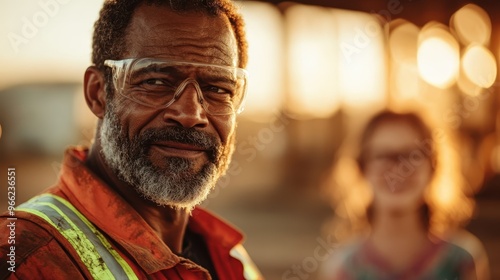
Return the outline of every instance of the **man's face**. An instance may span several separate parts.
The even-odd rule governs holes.
[[[145,198],[160,205],[190,208],[204,200],[219,178],[227,168],[234,147],[235,115],[214,116],[207,113],[200,104],[194,86],[188,85],[177,100],[167,108],[155,109],[138,104],[117,94],[107,101],[106,110],[100,132],[103,157],[120,178],[132,186]],[[164,7],[142,5],[136,10],[128,30],[127,43],[127,51],[122,58],[157,58],[232,66],[237,66],[237,44],[229,22],[225,17],[212,17],[199,13],[190,13],[177,14]]]

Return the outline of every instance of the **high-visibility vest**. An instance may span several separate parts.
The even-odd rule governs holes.
[[[71,244],[94,279],[138,279],[133,270],[129,265],[112,246],[99,230],[79,211],[70,203],[61,197],[50,194],[42,194],[16,207],[16,211],[21,211],[28,212],[41,218],[58,230],[67,240]]]
[[[112,246],[103,234],[78,210],[68,201],[58,196],[50,194],[43,194],[33,198],[26,202],[16,207],[16,211],[22,211],[30,213],[41,218],[56,229],[71,244],[94,279],[128,279],[132,280],[138,278],[130,266]],[[230,250],[230,255],[241,262],[244,268],[244,278],[254,280],[263,279],[260,273],[242,245],[240,244]]]

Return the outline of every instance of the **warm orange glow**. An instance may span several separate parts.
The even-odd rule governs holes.
[[[439,223],[435,229],[439,231],[445,229],[445,225],[440,224],[447,220],[458,220],[469,217],[472,213],[473,205],[465,194],[465,190],[467,183],[461,171],[461,158],[456,140],[450,133],[440,130],[440,134],[435,131],[435,135],[441,135],[435,139],[436,149],[439,151],[436,171],[436,176],[433,181],[428,194],[428,200],[432,206],[442,210],[435,213],[435,222]]]
[[[288,74],[289,110],[293,113],[303,116],[324,117],[331,115],[339,106],[340,97],[337,89],[338,85],[338,60],[336,51],[338,42],[335,22],[330,10],[323,8],[301,5],[296,5],[286,9],[285,16],[289,51],[288,56]]]
[[[417,60],[419,72],[423,79],[430,84],[440,88],[446,88],[456,81],[459,68],[459,46],[456,40],[448,31],[446,27],[434,23],[430,23],[423,28],[419,36],[419,45],[417,55]]]
[[[482,91],[481,87],[476,85],[471,81],[467,77],[464,72],[463,67],[461,67],[460,70],[459,78],[457,81],[457,85],[461,92],[462,92],[470,96],[475,96],[479,95]]]
[[[380,23],[376,17],[365,13],[340,10],[334,10],[336,23],[339,27],[337,42],[340,42],[339,77],[339,91],[342,96],[343,103],[348,107],[352,107],[356,108],[363,107],[382,107],[385,102],[387,87],[386,79],[387,75],[387,63],[384,39],[385,34]]]
[[[35,82],[81,82],[82,74],[90,63],[92,28],[103,0],[81,1],[60,1],[28,1],[21,5],[14,1],[4,1],[0,10],[0,33],[6,35],[6,40],[0,40],[0,59],[4,67],[0,67],[0,87],[7,87],[18,83]]]
[[[328,9],[303,5],[295,5],[288,8],[285,12],[289,52],[288,61],[289,110],[304,117],[327,117],[337,110],[342,102],[346,107],[380,107],[385,103],[386,83],[386,61],[384,39],[384,33],[380,23],[376,17],[365,13],[333,9]]]
[[[248,83],[248,90],[245,105],[245,109],[242,115],[251,117],[254,120],[267,121],[274,116],[276,112],[280,110],[283,103],[284,93],[284,55],[283,51],[284,47],[284,42],[283,34],[284,28],[281,14],[275,6],[267,3],[252,1],[242,1],[237,3],[245,20],[246,26],[246,32],[248,43],[249,61],[247,69],[249,74]]]
[[[398,63],[412,64],[416,65],[417,50],[418,42],[418,36],[420,29],[416,25],[399,19],[390,24],[395,25],[390,33],[389,42],[389,46],[392,59]]]
[[[397,93],[395,97],[398,101],[407,100],[411,100],[411,102],[414,102],[422,97],[420,93],[421,88],[420,84],[421,84],[418,73],[418,68],[417,70],[416,64],[406,64],[402,63],[400,64],[396,64],[392,72],[392,77],[391,81],[393,81],[395,93]]]
[[[453,203],[454,193],[457,191],[455,186],[453,184],[453,180],[448,178],[443,178],[441,187],[439,189],[438,187],[434,193],[434,197],[439,198],[440,203],[443,205],[448,206]]]
[[[474,43],[485,45],[489,44],[491,33],[491,21],[487,13],[479,6],[472,4],[467,4],[456,12],[451,18],[450,23],[452,30],[462,44],[467,45]]]
[[[389,81],[391,88],[391,97],[392,105],[399,107],[407,105],[406,103],[414,103],[415,101],[423,99],[421,92],[421,81],[418,74],[417,61],[417,54],[418,38],[420,30],[416,25],[401,19],[398,19],[390,23],[389,49],[391,56],[391,72]]]
[[[494,56],[488,49],[481,45],[475,45],[466,49],[463,55],[462,60],[462,64],[463,72],[471,82],[480,87],[484,88],[488,88],[493,85],[497,75],[497,68],[496,61]]]

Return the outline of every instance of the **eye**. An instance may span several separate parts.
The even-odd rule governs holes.
[[[217,86],[209,85],[211,86],[208,86],[204,87],[203,91],[207,93],[225,94],[227,94],[231,95],[232,93],[231,91]]]
[[[162,78],[148,78],[141,81],[138,86],[143,90],[144,90],[150,93],[159,93],[163,94],[168,93],[172,93],[174,92],[176,87],[170,82],[166,79]]]
[[[165,86],[167,85],[166,81],[165,81],[161,79],[149,79],[145,80],[141,83],[143,84],[151,86]]]

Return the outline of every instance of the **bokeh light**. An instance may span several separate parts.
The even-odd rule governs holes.
[[[484,88],[488,88],[493,85],[497,75],[497,67],[495,58],[493,54],[485,47],[481,45],[474,45],[467,48],[464,53],[462,59],[462,64],[463,72],[471,82],[480,87]]]
[[[396,94],[395,99],[399,99],[397,101],[410,100],[413,102],[420,99],[421,95],[421,82],[418,75],[418,70],[415,63],[414,65],[401,63],[403,64],[396,64],[393,69],[392,73],[392,77],[393,89]]]
[[[336,25],[339,25],[337,42],[340,46],[338,71],[339,77],[339,91],[342,96],[343,105],[348,108],[381,108],[386,101],[387,81],[387,57],[385,40],[384,39],[386,35],[378,18],[372,15],[366,13],[340,10],[333,10],[336,21]]]
[[[419,43],[417,55],[417,62],[420,75],[427,83],[442,89],[447,88],[455,82],[458,75],[459,67],[459,45],[455,38],[451,35],[445,26],[431,22],[425,26],[420,33],[419,38]]]
[[[295,114],[303,116],[324,117],[331,115],[339,107],[340,97],[337,90],[338,62],[336,50],[338,42],[336,39],[337,33],[335,21],[329,9],[303,5],[295,5],[288,8],[285,12],[285,17],[287,29],[289,51],[288,56],[288,91],[290,95],[288,102],[288,110]]]
[[[330,116],[341,106],[355,109],[368,107],[373,108],[382,107],[386,100],[387,83],[386,79],[387,71],[385,37],[380,21],[374,16],[366,13],[316,7],[304,5],[292,5],[285,10],[285,20],[287,28],[288,62],[288,91],[290,95],[287,101],[289,111],[303,117],[321,118]]]
[[[17,84],[43,82],[81,82],[84,71],[90,64],[92,29],[94,23],[98,15],[102,0],[89,0],[87,1],[26,1],[21,5],[16,1],[2,1],[2,6],[0,10],[0,33],[5,35],[5,40],[0,40],[0,59],[4,67],[0,67],[0,88],[6,88]]]
[[[466,46],[472,43],[476,43],[484,45],[488,45],[490,40],[491,32],[492,28],[490,19],[487,13],[483,9],[476,5],[472,4],[467,4],[456,12],[450,19],[450,27],[461,43]]]
[[[400,19],[391,22],[391,29],[389,39],[389,49],[393,60],[399,63],[412,64],[416,64],[417,51],[418,41],[418,37],[420,29],[415,25],[409,22]]]
[[[248,54],[250,58],[247,68],[249,74],[248,81],[248,90],[245,102],[245,109],[242,115],[250,117],[254,120],[259,121],[268,121],[282,107],[284,95],[284,54],[282,50],[284,49],[283,24],[282,16],[276,6],[266,3],[254,1],[239,1],[238,4],[245,20],[246,24],[246,32],[248,43]]]
[[[390,23],[389,27],[390,31],[389,36],[389,48],[391,63],[390,85],[391,97],[391,104],[397,106],[401,106],[405,103],[410,102],[414,102],[422,97],[420,93],[421,89],[421,81],[419,77],[417,65],[417,56],[418,38],[420,30],[417,26],[403,19],[396,19]]]

